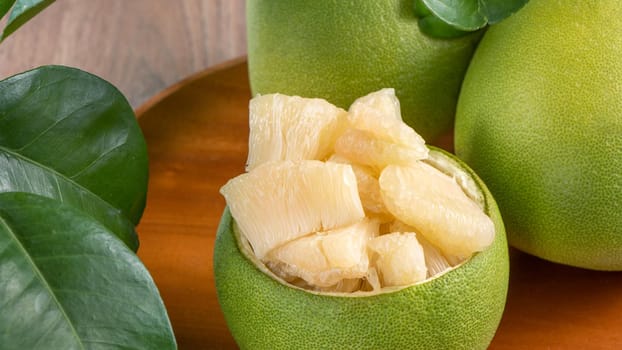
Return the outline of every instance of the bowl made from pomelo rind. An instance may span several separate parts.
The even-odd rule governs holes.
[[[586,268],[602,270],[622,270],[622,20],[622,7],[618,0],[578,1],[550,1],[532,0],[520,11],[505,21],[490,27],[481,42],[468,70],[462,89],[457,112],[455,131],[455,147],[457,155],[468,163],[484,180],[497,200],[506,225],[510,244],[524,251],[551,261]]]
[[[247,2],[248,63],[250,83],[253,95],[275,93],[323,98],[343,108],[347,108],[357,98],[386,87],[394,87],[401,103],[403,119],[429,142],[434,143],[438,137],[449,131],[453,125],[456,101],[462,79],[481,33],[474,33],[457,39],[439,39],[428,37],[420,32],[414,9],[414,1],[391,0],[379,1],[330,1],[320,0],[290,1],[258,0]]]
[[[494,199],[479,178],[461,162],[442,150],[434,149],[430,154],[432,162],[442,169],[456,168],[461,169],[458,181],[471,181],[472,187],[479,189],[479,200],[495,225],[495,241],[485,250],[476,254],[464,263],[426,282],[405,287],[385,290],[379,293],[361,292],[353,294],[319,293],[294,287],[279,279],[255,258],[248,243],[242,240],[228,209],[223,213],[214,249],[214,269],[218,300],[232,335],[241,349],[463,349],[485,349],[494,336],[504,309],[508,284],[509,262],[504,227]]]

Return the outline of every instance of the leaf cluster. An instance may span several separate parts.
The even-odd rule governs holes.
[[[175,349],[176,344],[170,321],[153,279],[136,254],[139,243],[135,229],[145,208],[148,179],[148,158],[146,144],[131,107],[123,95],[111,84],[93,75],[73,68],[60,66],[44,66],[0,81],[0,348],[5,349]],[[0,0],[0,18],[12,8],[0,42],[54,0]]]
[[[153,280],[136,254],[138,239],[135,229],[142,215],[146,200],[148,176],[148,160],[146,144],[131,107],[122,94],[111,84],[89,73],[63,66],[44,66],[0,81],[0,306],[0,346],[4,349],[77,349],[97,348],[168,349],[177,347],[167,313]]]

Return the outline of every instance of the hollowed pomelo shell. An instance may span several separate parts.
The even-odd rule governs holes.
[[[347,294],[310,292],[287,284],[268,271],[251,253],[248,243],[241,239],[228,209],[224,211],[218,231],[214,254],[214,269],[218,299],[229,329],[241,349],[439,349],[485,349],[492,339],[503,313],[508,285],[509,261],[504,227],[495,201],[481,180],[465,165],[444,151],[432,149],[431,156],[435,163],[460,167],[463,171],[462,179],[471,180],[481,190],[479,194],[486,212],[494,222],[496,233],[494,242],[484,251],[476,254],[468,261],[429,281],[401,288],[385,290],[379,293],[362,292]]]

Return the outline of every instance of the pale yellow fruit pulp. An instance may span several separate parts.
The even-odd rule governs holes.
[[[393,215],[405,223],[418,229],[431,242],[440,248],[446,254],[464,257],[470,256],[473,252],[482,250],[490,244],[494,238],[494,229],[491,220],[486,216],[478,205],[466,195],[460,186],[451,178],[428,164],[420,162],[406,167],[394,165],[389,166],[384,169],[379,179],[381,192],[386,206]]]
[[[296,286],[321,291],[351,292],[360,290],[376,292],[384,288],[402,287],[424,281],[452,268],[492,243],[495,229],[491,220],[477,203],[465,193],[461,180],[446,175],[427,162],[429,151],[422,138],[402,121],[399,103],[393,89],[383,89],[357,99],[346,112],[322,100],[275,94],[255,97],[250,104],[250,131],[248,172],[229,181],[221,190],[240,229],[256,256],[281,279]]]
[[[369,265],[367,250],[367,241],[378,233],[378,223],[365,219],[354,224],[338,229],[314,233],[292,241],[271,251],[266,258],[267,262],[275,273],[285,279],[300,278],[310,285],[325,288],[334,286],[346,279],[361,279],[367,276]]]
[[[364,213],[358,194],[355,177],[351,167],[341,164],[306,160],[304,161],[287,161],[266,163],[249,172],[232,179],[221,189],[233,216],[251,244],[258,257],[262,258],[271,250],[285,243],[313,232],[337,228],[354,223],[363,219]]]
[[[418,241],[415,233],[411,232],[394,232],[377,237],[369,241],[369,248],[374,253],[376,269],[380,275],[381,284],[388,287],[409,285],[426,279],[427,275],[427,268],[423,248]]]
[[[346,123],[346,112],[322,99],[307,99],[295,96],[287,96],[279,94],[271,94],[251,99],[249,107],[249,123],[250,127],[249,144],[249,151],[247,163],[247,171],[260,164],[274,160],[281,160],[324,159],[332,153],[332,145]]]

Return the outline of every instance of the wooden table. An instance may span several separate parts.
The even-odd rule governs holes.
[[[179,1],[153,0],[58,0],[0,44],[0,80],[23,71],[45,64],[59,64],[73,66],[90,72],[107,80],[120,89],[134,107],[138,107],[156,93],[190,75],[227,60],[246,54],[245,0],[185,0]]]
[[[139,120],[148,143],[151,175],[147,207],[142,221],[138,229],[141,241],[139,254],[153,275],[166,305],[181,349],[236,349],[235,343],[228,331],[216,299],[212,263],[215,232],[225,202],[217,191],[231,177],[243,172],[246,158],[248,130],[247,121],[249,91],[245,59],[238,59],[194,76],[162,93],[138,110]],[[510,289],[505,314],[490,349],[622,349],[622,273],[605,273],[572,268],[547,262],[512,250]]]

